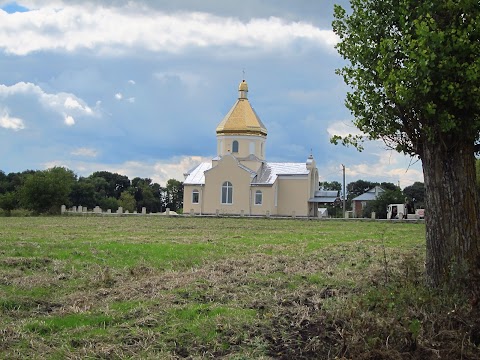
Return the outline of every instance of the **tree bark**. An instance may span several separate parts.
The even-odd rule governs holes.
[[[430,286],[437,287],[445,285],[463,285],[472,290],[478,295],[480,280],[480,229],[478,199],[476,188],[476,180],[474,150],[474,142],[467,143],[466,139],[457,139],[449,144],[440,142],[425,144],[421,155],[422,160],[426,194],[425,203],[426,245],[426,270],[427,282]]]

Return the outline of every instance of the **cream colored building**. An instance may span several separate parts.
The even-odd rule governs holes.
[[[274,163],[265,161],[265,148],[267,136],[267,129],[251,106],[247,96],[249,87],[244,79],[239,86],[239,96],[232,108],[216,128],[217,140],[217,156],[210,162],[202,163],[185,174],[184,189],[184,213],[209,214],[300,216],[318,216],[318,196],[316,197],[319,181],[318,172],[312,155],[309,156],[305,163]]]

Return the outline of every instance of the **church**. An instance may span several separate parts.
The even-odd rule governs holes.
[[[238,89],[238,98],[230,110],[216,128],[217,146],[217,155],[211,161],[200,164],[185,174],[184,187],[184,213],[204,215],[223,215],[313,217],[318,217],[318,203],[322,201],[318,190],[319,177],[314,158],[311,154],[304,163],[282,163],[265,161],[265,152],[267,136],[267,129],[249,102],[247,81],[242,80]]]

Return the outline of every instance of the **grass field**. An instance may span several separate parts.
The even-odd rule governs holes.
[[[468,300],[453,292],[426,289],[423,285],[424,243],[424,225],[415,223],[289,220],[234,218],[138,217],[58,217],[0,218],[0,358],[13,359],[138,358],[149,359],[204,358],[248,359],[480,359],[480,324],[477,310],[471,308]]]

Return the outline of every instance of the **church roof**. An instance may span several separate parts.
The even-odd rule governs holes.
[[[253,179],[252,184],[259,185],[269,185],[274,183],[278,176],[283,176],[308,175],[309,171],[307,168],[305,163],[272,163],[264,162],[257,173],[257,176]]]
[[[254,177],[251,184],[254,185],[272,185],[279,176],[305,176],[309,174],[309,170],[307,168],[305,163],[270,163],[264,162]],[[205,178],[204,173],[212,168],[212,162],[204,162],[185,174],[186,178],[184,182],[185,185],[201,185],[205,184]],[[239,164],[240,167],[254,175],[255,173],[249,168]]]
[[[203,162],[185,174],[186,176],[186,180],[185,178],[184,184],[189,185],[198,185],[205,184],[205,179],[204,172],[212,168],[212,163],[210,162]]]
[[[248,85],[244,79],[239,86],[239,97],[233,106],[217,127],[215,132],[218,134],[235,134],[260,135],[267,136],[267,129],[258,116],[250,104],[247,97]]]

